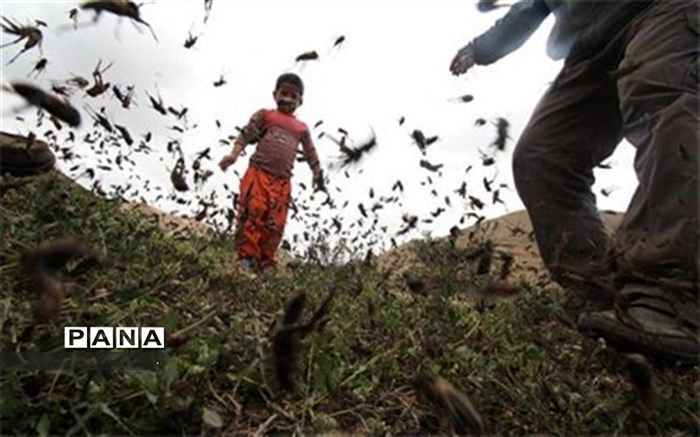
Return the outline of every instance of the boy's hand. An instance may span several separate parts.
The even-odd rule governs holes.
[[[326,190],[325,183],[323,179],[323,174],[321,173],[319,174],[318,174],[313,177],[312,186],[314,191],[318,191],[319,190],[324,191]]]
[[[232,154],[228,154],[223,157],[219,163],[219,167],[220,167],[222,171],[226,171],[227,168],[235,163],[237,159],[237,157]]]
[[[473,48],[471,42],[458,51],[451,63],[450,67],[450,71],[455,75],[459,75],[465,73],[472,67],[475,65]]]

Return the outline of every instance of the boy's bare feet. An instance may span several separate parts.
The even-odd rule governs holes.
[[[243,274],[251,279],[257,278],[256,267],[256,263],[254,259],[248,258],[242,258],[237,261],[238,268]]]

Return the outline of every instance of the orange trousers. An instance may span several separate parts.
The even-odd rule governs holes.
[[[239,258],[248,258],[254,260],[260,269],[276,266],[275,254],[283,235],[287,217],[289,200],[291,192],[291,181],[287,178],[281,178],[250,165],[240,183],[238,217],[235,239]]]

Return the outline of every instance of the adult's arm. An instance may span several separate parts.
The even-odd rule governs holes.
[[[534,33],[550,12],[549,8],[543,0],[522,0],[511,7],[508,13],[494,24],[489,30],[477,37],[469,44],[472,48],[475,65],[488,65],[516,50]]]

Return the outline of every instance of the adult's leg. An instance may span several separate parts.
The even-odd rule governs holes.
[[[617,312],[608,311],[585,313],[578,318],[579,328],[590,335],[601,336],[617,346],[674,361],[695,364],[699,361],[700,349],[698,330],[698,148],[699,102],[698,95],[698,9],[693,1],[656,2],[636,20],[634,33],[628,44],[619,71],[627,72],[618,82],[625,135],[637,149],[635,163],[639,184],[613,244],[618,270],[622,299]]]
[[[599,275],[599,268],[608,247],[608,239],[598,214],[595,196],[591,189],[594,182],[593,168],[611,155],[622,138],[619,105],[614,79],[602,65],[603,59],[589,59],[567,62],[553,84],[538,104],[514,151],[513,169],[516,188],[529,213],[540,253],[553,278],[566,288],[575,288],[581,283],[573,278],[588,279]]]
[[[685,292],[691,300],[697,301],[699,256],[698,249],[698,130],[700,126],[698,87],[698,57],[700,41],[698,34],[698,5],[693,1],[657,2],[644,14],[633,37],[628,44],[620,69],[631,71],[618,82],[625,137],[636,147],[635,168],[640,182],[621,224],[615,243],[622,282],[657,284],[656,289],[664,294]]]

